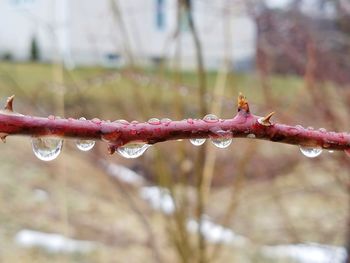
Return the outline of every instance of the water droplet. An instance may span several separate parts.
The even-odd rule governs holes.
[[[328,131],[324,128],[320,128],[319,131],[323,133],[327,132]]]
[[[315,129],[311,126],[307,127],[308,130],[313,130]]]
[[[117,152],[122,156],[126,158],[136,158],[141,156],[150,146],[149,144],[139,143],[129,143],[129,144],[121,146],[117,148]]]
[[[305,156],[310,158],[314,158],[318,156],[322,153],[322,148],[320,147],[301,146],[300,145],[300,150]]]
[[[248,133],[247,138],[256,138],[255,134],[249,134]]]
[[[204,121],[210,123],[214,123],[219,121],[219,119],[216,115],[212,114],[207,114],[203,119]]]
[[[91,150],[94,146],[95,145],[95,141],[91,140],[77,140],[76,143],[77,148],[82,151],[87,151]]]
[[[212,142],[216,147],[221,148],[227,148],[232,142],[232,138],[222,137],[219,138],[211,139]]]
[[[159,125],[161,123],[159,119],[157,118],[152,118],[148,120],[148,123],[152,125]]]
[[[329,153],[334,153],[334,150],[328,150]]]
[[[93,118],[91,121],[96,124],[101,124],[102,121],[98,118]]]
[[[50,120],[54,120],[55,118],[55,116],[53,115],[49,115],[48,118]]]
[[[163,125],[164,123],[166,127],[167,126],[173,121],[171,119],[167,118],[163,118],[162,120],[161,118],[161,122]]]
[[[118,123],[125,125],[129,125],[129,122],[123,119],[120,119],[113,122]]]
[[[198,146],[203,145],[206,140],[207,139],[201,138],[196,138],[194,139],[190,139],[190,141],[194,146]]]
[[[55,159],[60,154],[63,144],[63,140],[59,138],[45,137],[33,137],[32,140],[32,147],[33,151],[37,158],[44,161],[51,161]]]
[[[192,124],[194,124],[194,122],[192,118],[188,118],[190,119],[187,119],[187,123]]]
[[[91,150],[94,146],[95,145],[95,141],[91,140],[77,140],[76,143],[77,148],[82,151],[87,151]],[[81,118],[78,119],[80,120],[86,120],[86,118],[85,117],[81,117]]]

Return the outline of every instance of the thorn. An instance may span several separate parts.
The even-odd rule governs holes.
[[[116,150],[114,145],[109,145],[108,148],[108,152],[111,156],[112,155],[115,153],[115,149]]]
[[[8,97],[5,107],[5,111],[6,110],[13,112],[13,102],[15,95],[11,95],[13,96]]]
[[[238,111],[244,110],[247,114],[248,113],[250,112],[248,102],[245,96],[244,97],[242,93],[239,93],[238,100]]]
[[[271,126],[273,124],[270,121],[271,117],[276,113],[274,112],[272,112],[270,113],[264,117],[259,118],[258,121],[261,125],[267,126]]]

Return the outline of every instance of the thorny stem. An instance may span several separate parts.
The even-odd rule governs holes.
[[[13,101],[13,97],[9,98],[4,110],[0,110],[0,136],[3,140],[10,135],[26,135],[35,137],[48,136],[53,136],[85,139],[102,140],[108,143],[110,153],[114,153],[115,149],[130,142],[144,142],[149,144],[153,144],[170,140],[201,138],[221,138],[230,137],[245,138],[250,134],[249,138],[252,138],[295,145],[299,145],[313,147],[320,147],[330,150],[348,150],[350,147],[350,134],[343,132],[338,133],[330,131],[306,129],[300,126],[292,126],[276,123],[271,123],[272,112],[265,117],[261,117],[250,113],[247,100],[241,94],[238,99],[238,113],[231,119],[221,119],[217,121],[205,121],[201,119],[174,121],[146,123],[135,123],[102,121],[98,119],[88,120],[62,119],[51,117],[45,118],[19,114],[13,111],[11,105]]]

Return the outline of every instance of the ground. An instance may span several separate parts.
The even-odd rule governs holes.
[[[157,171],[161,171],[164,178],[170,177],[180,179],[185,176],[190,182],[186,185],[176,185],[176,191],[187,190],[189,197],[189,208],[193,207],[193,187],[191,177],[195,163],[195,149],[187,141],[163,143],[149,149],[143,157],[134,161],[125,160],[115,155],[109,156],[104,142],[98,142],[92,152],[83,153],[74,146],[74,140],[66,140],[63,151],[57,160],[48,163],[37,160],[31,150],[30,138],[20,137],[10,137],[5,144],[0,145],[0,234],[0,262],[126,262],[155,262],[150,248],[152,240],[143,220],[151,227],[159,253],[168,262],[179,262],[168,234],[169,219],[158,211],[153,210],[147,202],[140,197],[137,186],[132,186],[112,179],[100,164],[101,160],[124,165],[144,175],[149,185],[157,184]],[[247,237],[251,242],[247,248],[241,249],[224,244],[221,257],[217,257],[217,262],[226,262],[235,258],[240,262],[272,262],[261,255],[259,248],[264,245],[312,242],[333,245],[343,245],[345,241],[346,221],[348,209],[348,195],[343,183],[348,172],[337,165],[342,153],[324,153],[317,159],[308,159],[300,154],[298,147],[237,138],[228,149],[221,150],[209,147],[217,155],[212,191],[208,202],[207,215],[216,223],[223,224],[238,234]],[[77,118],[123,119],[145,121],[152,117],[177,119],[189,117],[198,118],[196,78],[194,73],[185,72],[179,77],[176,73],[151,70],[125,70],[94,68],[80,68],[62,73],[65,86],[64,111],[61,97],[62,80],[59,69],[51,65],[34,64],[0,63],[0,97],[3,104],[9,95],[16,94],[15,109],[22,113],[46,117],[51,114]],[[312,108],[312,101],[306,94],[303,80],[290,76],[276,76],[270,79],[269,85],[274,101],[268,101],[260,86],[258,76],[254,74],[231,74],[222,99],[222,117],[229,118],[235,115],[235,102],[238,92],[242,91],[249,98],[252,112],[263,115],[273,110],[277,111],[275,119],[293,124],[329,128]],[[23,249],[15,243],[14,236],[22,229],[30,229],[50,233],[60,233],[71,238],[96,242],[97,247],[89,253],[62,254],[48,253],[41,249]],[[210,72],[208,81],[210,89],[214,88],[216,81],[216,72]],[[226,212],[231,210],[231,215],[225,219]],[[340,106],[339,114],[345,114]]]

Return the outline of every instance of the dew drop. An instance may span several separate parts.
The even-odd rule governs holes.
[[[204,121],[210,123],[214,123],[219,121],[219,119],[216,115],[212,114],[207,114],[203,119]]]
[[[216,147],[221,148],[227,148],[232,142],[232,138],[223,137],[219,138],[211,139],[212,142]]]
[[[310,158],[314,158],[318,156],[322,153],[322,148],[320,147],[314,147],[304,146],[300,146],[300,150],[305,156]]]
[[[121,124],[125,125],[129,125],[129,122],[123,119],[120,119],[113,122]]]
[[[194,122],[192,118],[188,118],[190,119],[187,119],[187,123],[192,124],[194,124]]]
[[[123,157],[128,158],[136,158],[141,156],[151,145],[143,143],[131,143],[124,145],[117,148],[117,152]]]
[[[334,150],[328,150],[329,153],[334,153]]]
[[[37,158],[44,161],[51,161],[58,157],[62,149],[63,144],[63,140],[59,138],[45,137],[33,137],[32,140],[32,147],[33,151]]]
[[[77,140],[76,143],[77,148],[82,151],[87,151],[91,150],[94,146],[95,145],[95,141],[91,140]]]
[[[249,134],[248,133],[247,138],[256,138],[255,134],[251,134],[253,133]]]
[[[152,125],[159,125],[161,123],[159,119],[157,118],[152,118],[148,120],[148,123]]]
[[[103,122],[98,118],[93,118],[91,121],[96,124],[100,124]]]
[[[94,146],[95,145],[95,141],[91,140],[77,140],[76,143],[77,148],[82,151],[87,151],[91,150]],[[80,119],[79,117],[79,120],[83,120],[83,121],[87,119],[85,117],[81,117]]]
[[[164,123],[166,127],[167,126],[173,121],[171,119],[167,118],[163,118],[162,120],[161,118],[161,122],[163,125]]]
[[[198,146],[203,145],[206,140],[207,139],[201,138],[197,138],[193,139],[190,139],[191,144],[195,145],[193,146]]]

